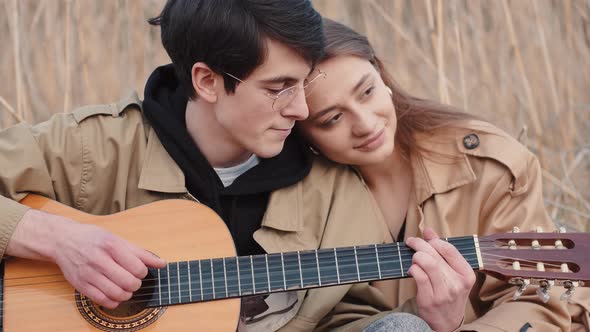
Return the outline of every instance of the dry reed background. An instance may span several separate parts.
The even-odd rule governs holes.
[[[590,229],[590,79],[590,1],[586,0],[333,0],[315,0],[315,6],[325,15],[349,24],[369,37],[399,83],[414,94],[450,103],[488,119],[517,137],[539,156],[543,169],[546,206],[556,223],[578,230]],[[162,8],[163,0],[0,0],[0,129],[24,120],[33,124],[49,118],[53,113],[70,111],[74,106],[114,101],[132,88],[142,93],[144,81],[155,66],[169,61],[160,44],[158,30],[144,22]]]

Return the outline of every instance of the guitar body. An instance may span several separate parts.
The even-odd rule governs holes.
[[[49,263],[11,257],[5,261],[2,320],[4,332],[55,331],[194,331],[235,331],[238,325],[240,310],[240,299],[231,299],[154,308],[124,308],[114,311],[104,310],[80,296],[67,281],[57,266]],[[83,223],[94,224],[160,256],[170,262],[212,257],[236,256],[235,250],[231,236],[223,221],[210,209],[190,201],[172,200],[157,202],[108,216],[89,215],[42,197],[30,195],[20,203],[40,210],[70,218]]]
[[[22,202],[30,207],[103,228],[164,258],[168,263],[165,268],[150,270],[141,287],[130,300],[111,311],[96,305],[69,285],[57,265],[12,257],[5,260],[4,288],[1,301],[3,328],[5,332],[62,331],[66,332],[91,331],[127,332],[141,331],[237,331],[240,313],[240,297],[346,284],[407,277],[414,251],[403,243],[378,244],[336,248],[328,248],[237,257],[231,236],[224,222],[209,208],[189,201],[169,200],[156,202],[108,216],[89,215],[42,197],[29,195]],[[554,286],[565,287],[564,299],[570,297],[576,288],[590,286],[590,276],[588,256],[590,237],[588,233],[518,233],[497,234],[480,237],[475,235],[448,239],[472,267],[519,287],[517,298],[528,285],[537,285],[544,301],[548,299],[547,288]]]

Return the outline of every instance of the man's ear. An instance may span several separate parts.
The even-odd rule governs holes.
[[[197,62],[192,66],[191,71],[192,84],[198,98],[201,98],[210,103],[215,103],[217,100],[219,91],[219,87],[224,87],[223,78],[212,70],[211,70],[209,66],[202,62]]]

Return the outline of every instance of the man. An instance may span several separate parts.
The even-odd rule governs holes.
[[[0,132],[0,254],[55,262],[74,287],[100,305],[113,308],[130,297],[140,286],[148,267],[164,267],[163,260],[95,226],[82,225],[62,217],[27,208],[17,202],[29,193],[41,194],[88,213],[109,214],[160,199],[186,197],[199,201],[215,210],[229,226],[239,255],[383,242],[386,232],[365,187],[357,176],[344,167],[330,166],[324,161],[312,162],[307,150],[291,133],[295,121],[305,119],[308,114],[303,88],[312,89],[314,63],[323,51],[322,19],[307,0],[231,1],[183,1],[169,0],[160,15],[149,22],[161,26],[162,42],[174,64],[156,69],[146,84],[143,104],[134,95],[116,104],[84,107],[71,113],[57,115],[47,122],[34,126],[21,124]],[[304,292],[272,295],[263,303],[260,299],[244,309],[246,325],[254,330],[309,330],[341,325],[332,310],[338,303],[346,322],[378,312],[386,303],[376,288],[366,283]],[[350,305],[341,302],[347,293],[352,300]]]

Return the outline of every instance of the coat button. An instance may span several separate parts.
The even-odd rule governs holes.
[[[468,149],[474,149],[478,147],[480,143],[479,137],[475,134],[472,133],[464,137],[463,140],[464,147]]]

